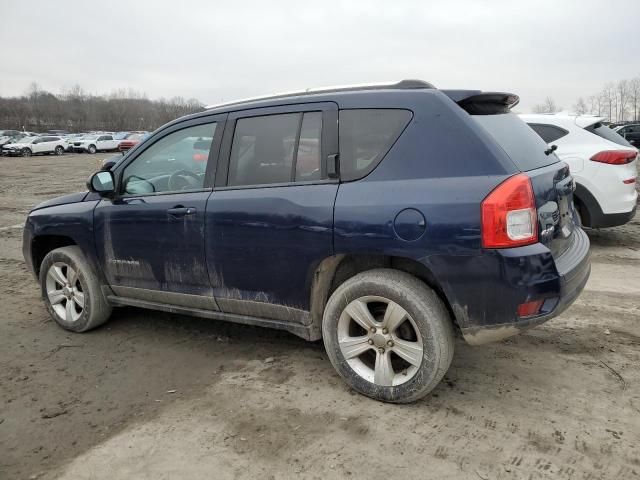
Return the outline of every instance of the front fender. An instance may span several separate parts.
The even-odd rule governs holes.
[[[93,211],[100,200],[95,200],[40,208],[31,212],[27,218],[23,235],[23,253],[25,261],[33,273],[37,274],[39,266],[34,264],[34,245],[39,239],[45,242],[45,238],[67,238],[80,248],[99,278],[102,284],[107,284],[101,267],[97,259],[94,237],[93,220]]]

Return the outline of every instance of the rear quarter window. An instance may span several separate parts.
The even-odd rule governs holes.
[[[471,116],[481,127],[487,131],[502,148],[521,171],[528,171],[547,166],[559,161],[555,154],[545,155],[545,151],[548,147],[541,137],[532,130],[526,123],[513,113],[505,113],[490,115],[475,115]]]
[[[547,143],[551,143],[567,135],[569,132],[561,128],[553,125],[543,124],[532,124],[534,123],[528,125]]]
[[[600,137],[620,145],[625,146],[634,147],[628,141],[616,132],[599,122],[584,128],[589,132]]]
[[[347,181],[362,178],[373,170],[381,161],[412,118],[412,111],[400,109],[346,109],[339,112],[340,175],[341,179]]]

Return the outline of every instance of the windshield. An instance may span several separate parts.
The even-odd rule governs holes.
[[[16,141],[15,143],[29,144],[33,142],[36,139],[41,137],[25,137]]]
[[[588,131],[600,137],[620,145],[632,147],[632,145],[620,135],[615,131],[604,125],[600,122],[599,122],[584,128]]]
[[[86,136],[82,136],[81,139],[84,140],[95,140],[99,137],[96,135],[88,135]]]
[[[557,162],[558,158],[553,154],[545,155],[548,146],[526,123],[513,113],[504,114],[478,115],[470,116],[487,131],[488,131],[521,171],[528,171],[543,167]]]
[[[126,139],[129,140],[141,140],[143,136],[143,134],[139,134],[137,133],[135,134],[131,134],[127,135]]]

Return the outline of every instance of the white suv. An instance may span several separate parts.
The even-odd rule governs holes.
[[[119,147],[120,140],[114,140],[113,135],[109,134],[96,134],[92,135],[86,135],[74,141],[72,147],[74,151],[83,151],[92,154],[96,153],[98,151],[108,151],[115,150]]]
[[[2,147],[2,153],[12,156],[20,155],[21,156],[29,156],[37,154],[51,154],[62,155],[65,151],[65,142],[62,138],[55,136],[35,136],[33,137],[25,137],[14,143],[7,144]]]
[[[584,226],[594,228],[610,227],[625,224],[635,216],[638,195],[635,188],[637,173],[637,163],[638,150],[610,128],[601,123],[604,118],[585,115],[547,114],[521,114],[520,117],[550,145],[557,145],[556,155],[568,164],[576,183],[574,200]]]

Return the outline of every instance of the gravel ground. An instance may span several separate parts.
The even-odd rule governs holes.
[[[640,217],[623,227],[591,232],[593,274],[581,299],[559,318],[518,337],[483,347],[471,347],[458,340],[453,364],[444,381],[426,399],[406,407],[381,404],[351,392],[332,369],[321,343],[309,343],[282,332],[134,309],[117,309],[108,325],[81,336],[62,331],[49,318],[41,302],[36,282],[26,270],[21,255],[21,225],[30,207],[47,198],[79,190],[103,155],[66,155],[62,157],[0,158],[0,479],[53,478],[73,479],[256,478],[362,478],[577,479],[640,479]]]

